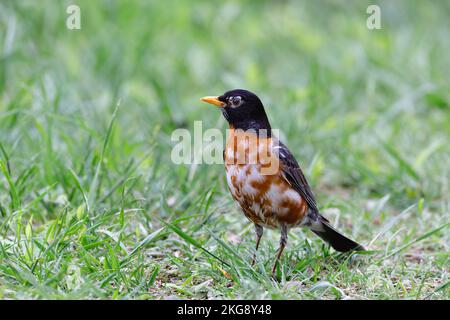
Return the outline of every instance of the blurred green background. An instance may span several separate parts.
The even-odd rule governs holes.
[[[0,297],[122,297],[127,298],[204,297],[204,288],[194,286],[210,281],[207,297],[256,298],[297,298],[344,295],[368,298],[423,297],[436,291],[438,297],[448,297],[448,236],[446,225],[449,217],[450,145],[450,39],[450,4],[446,1],[141,1],[25,1],[3,0],[0,4],[0,236]],[[264,103],[273,127],[282,129],[287,144],[305,170],[323,210],[350,235],[387,255],[432,230],[440,229],[416,247],[421,257],[411,268],[405,255],[398,255],[383,271],[364,271],[365,276],[356,280],[350,271],[334,279],[336,270],[323,270],[323,261],[310,252],[318,268],[313,270],[289,261],[304,248],[305,237],[297,230],[285,261],[286,282],[296,282],[296,276],[306,280],[306,288],[293,291],[285,283],[281,286],[253,274],[243,283],[241,271],[231,270],[235,286],[227,291],[218,262],[166,227],[152,238],[145,237],[164,225],[158,220],[170,221],[210,251],[239,265],[211,234],[215,234],[225,243],[238,238],[237,252],[249,258],[253,247],[253,231],[228,196],[222,165],[176,166],[170,162],[171,132],[178,127],[192,130],[194,120],[203,120],[203,128],[227,128],[219,112],[199,102],[200,96],[220,94],[232,88],[244,88],[255,92]],[[81,8],[81,30],[66,29],[67,5],[76,4]],[[380,5],[382,30],[369,30],[366,26],[368,4]],[[270,265],[279,236],[275,233],[266,237],[261,259]],[[310,291],[318,281],[316,276],[326,271],[327,281],[340,290]],[[322,242],[308,233],[318,256]],[[389,220],[413,204],[416,208],[396,220]],[[396,286],[403,276],[410,285]]]

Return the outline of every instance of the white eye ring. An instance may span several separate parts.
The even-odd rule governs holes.
[[[242,101],[242,100],[241,96],[233,96],[235,97],[231,97],[230,100],[231,104],[233,107],[237,107],[241,105]]]

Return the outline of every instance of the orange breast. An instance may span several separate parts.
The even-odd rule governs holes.
[[[279,161],[277,155],[272,152],[273,142],[271,138],[262,138],[252,134],[245,133],[241,130],[232,130],[228,138],[224,154],[224,156],[228,187],[233,197],[239,204],[247,218],[255,223],[266,227],[277,228],[282,223],[292,226],[301,223],[307,211],[307,204],[302,198],[288,183],[281,174],[279,168]]]

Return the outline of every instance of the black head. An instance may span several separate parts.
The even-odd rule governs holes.
[[[266,129],[270,131],[270,125],[262,103],[258,97],[253,93],[249,91],[241,89],[237,89],[228,91],[222,95],[217,97],[205,97],[200,100],[216,105],[221,108],[222,113],[232,128],[247,130],[248,129]]]

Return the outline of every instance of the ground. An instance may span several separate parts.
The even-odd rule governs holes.
[[[66,25],[68,1],[4,1],[0,5],[0,299],[170,299],[174,298],[289,299],[449,299],[450,128],[450,88],[448,68],[450,64],[449,2],[395,1],[345,1],[276,1],[242,2],[184,1],[75,1],[81,11],[81,30],[69,30]],[[275,281],[270,275],[280,232],[265,232],[255,268],[249,266],[255,245],[253,226],[245,220],[228,193],[222,164],[177,165],[171,161],[172,131],[180,127],[193,131],[194,121],[202,121],[203,130],[217,128],[225,132],[226,124],[217,110],[198,101],[201,96],[220,94],[235,87],[252,90],[262,98],[273,127],[281,129],[282,137],[300,163],[312,187],[321,211],[335,226],[368,248],[367,254],[339,255],[307,230],[293,229]],[[366,24],[368,4],[379,4],[381,11],[381,30],[369,30]]]

